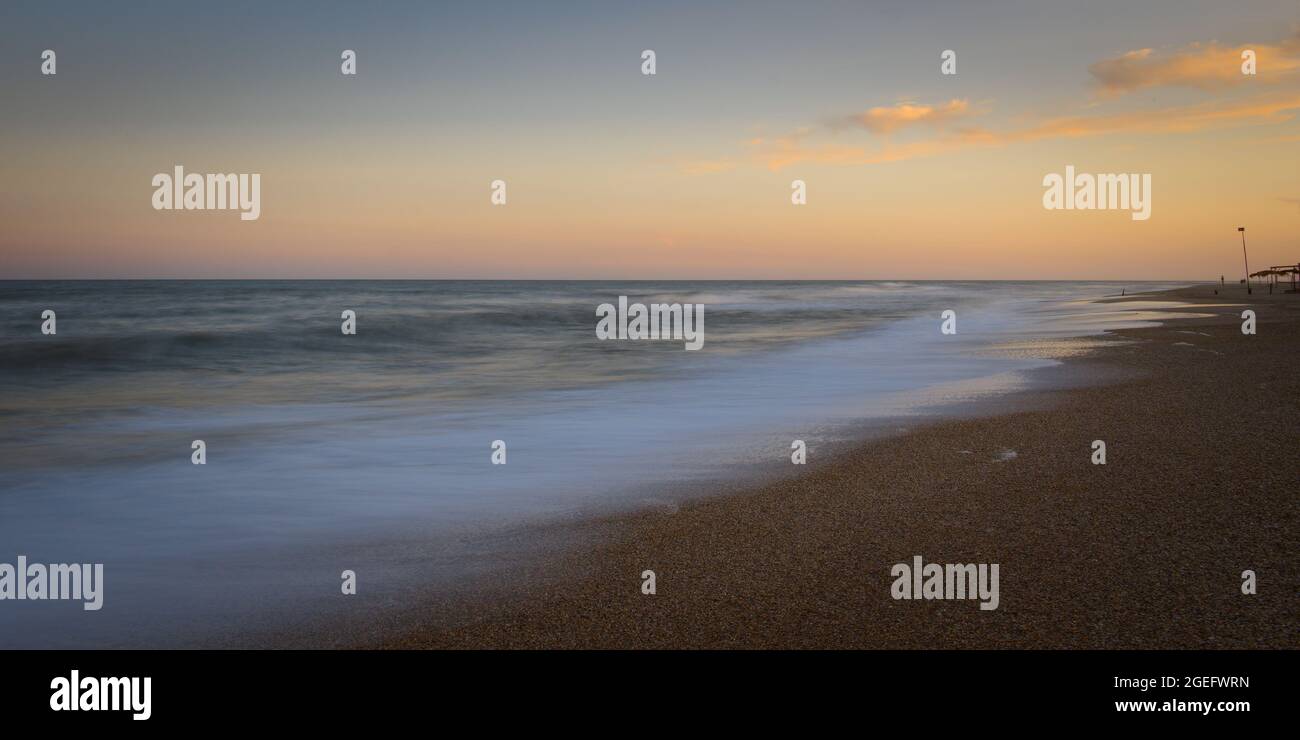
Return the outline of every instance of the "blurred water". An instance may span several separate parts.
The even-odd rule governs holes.
[[[107,582],[104,610],[85,614],[74,604],[0,602],[0,646],[149,643],[256,624],[267,614],[327,607],[343,568],[365,572],[368,591],[394,598],[413,581],[477,570],[485,552],[472,534],[524,521],[643,505],[657,485],[735,477],[789,457],[791,439],[805,439],[813,452],[872,418],[901,416],[1017,386],[1021,372],[1052,360],[987,350],[1016,341],[1078,335],[1156,320],[1174,303],[1098,304],[1086,299],[1165,286],[1108,283],[163,281],[159,282],[0,282],[0,563],[21,554],[47,562],[104,562]],[[622,295],[639,302],[705,303],[705,349],[687,353],[679,341],[597,341],[594,307]],[[940,335],[940,311],[958,311],[958,336]],[[490,443],[499,438],[508,444],[508,465],[490,465]],[[358,334],[344,337],[339,329],[342,309],[356,310]],[[190,465],[191,440],[206,440],[208,465]],[[58,335],[39,334],[43,309],[58,312]]]

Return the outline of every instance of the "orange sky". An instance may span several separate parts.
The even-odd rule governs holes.
[[[176,89],[113,83],[113,67],[99,67],[99,95],[86,93],[73,45],[61,56],[58,76],[41,78],[34,62],[20,85],[6,76],[6,100],[22,101],[2,150],[0,278],[106,277],[883,278],[1205,279],[1241,276],[1239,225],[1247,225],[1252,269],[1300,261],[1300,35],[1277,22],[1272,33],[1224,43],[1209,35],[1134,47],[1094,30],[1095,41],[1077,53],[1016,69],[1017,81],[979,56],[978,36],[959,46],[957,76],[940,76],[939,47],[929,43],[893,85],[888,74],[858,91],[810,79],[811,93],[775,84],[765,97],[736,81],[736,100],[714,85],[719,109],[661,51],[659,75],[645,78],[638,67],[641,43],[608,52],[632,54],[594,83],[625,97],[622,107],[583,97],[561,78],[538,83],[537,99],[508,116],[475,117],[463,100],[459,111],[441,112],[436,98],[421,101],[419,80],[387,79],[364,51],[360,76],[342,79],[335,61],[291,65],[233,99],[224,84],[175,81]],[[261,219],[241,222],[236,212],[155,211],[150,178],[179,164],[191,172],[258,172],[262,183]],[[1127,211],[1046,211],[1041,179],[1069,164],[1086,173],[1151,173],[1152,218],[1134,222]],[[519,90],[509,71],[473,80],[476,95]],[[490,182],[507,181],[507,205],[490,204]],[[793,179],[807,182],[808,205],[789,202]],[[1257,52],[1257,75],[1242,75],[1240,53]],[[576,52],[586,64],[615,66],[589,49]],[[1053,83],[1021,84],[1036,73]]]

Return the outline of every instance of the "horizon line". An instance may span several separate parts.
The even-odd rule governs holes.
[[[1210,283],[1215,281],[1211,278],[992,278],[908,278],[900,277],[878,278],[679,278],[652,277],[648,278],[511,278],[481,277],[459,278],[319,277],[74,277],[0,277],[0,282],[195,282],[214,281],[237,282],[274,282],[283,281],[306,282],[600,282],[861,282],[899,282],[922,283],[961,282],[1078,282]],[[1233,284],[1239,284],[1242,279],[1236,278]]]

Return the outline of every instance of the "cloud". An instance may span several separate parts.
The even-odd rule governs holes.
[[[1089,66],[1105,95],[1079,102],[1086,114],[1050,117],[1032,116],[1012,128],[977,125],[973,119],[987,114],[988,104],[973,106],[966,98],[931,104],[908,101],[829,119],[820,127],[803,127],[783,136],[754,138],[746,142],[751,161],[774,172],[802,162],[835,165],[867,165],[933,156],[971,148],[1006,146],[1013,143],[1122,134],[1179,134],[1255,125],[1281,124],[1293,121],[1300,110],[1300,74],[1288,74],[1300,71],[1300,28],[1280,43],[1227,47],[1214,42],[1191,44],[1175,54],[1163,56],[1146,47]],[[1209,89],[1238,85],[1249,80],[1287,84],[1213,99],[1202,103],[1105,113],[1105,98],[1155,86],[1186,86]],[[819,135],[858,128],[878,137],[863,144],[819,143]],[[1257,77],[1241,74],[1241,51],[1244,47],[1256,51]],[[688,171],[697,174],[730,169],[738,163],[725,159],[725,164],[695,163]],[[1278,141],[1295,141],[1297,136],[1285,133]],[[902,131],[904,141],[893,140]]]
[[[997,131],[982,127],[970,126],[944,132],[937,136],[897,144],[888,142],[874,148],[832,145],[815,146],[808,143],[809,136],[803,134],[769,139],[757,138],[749,142],[752,155],[772,172],[799,163],[868,165],[932,156],[970,148],[1004,146],[1009,144],[1052,139],[1064,139],[1130,133],[1187,133],[1240,126],[1282,123],[1292,120],[1300,109],[1300,92],[1283,96],[1258,96],[1244,100],[1214,101],[1198,104],[1115,114],[1050,118],[1015,129]]]
[[[971,114],[969,102],[963,99],[954,99],[936,106],[901,103],[891,107],[873,107],[864,112],[842,118],[832,124],[835,129],[847,125],[860,127],[876,134],[889,134],[901,129],[921,125],[940,127],[966,117]]]
[[[1286,122],[1293,119],[1296,111],[1300,109],[1300,93],[1276,97],[1258,96],[1250,99],[1207,103],[1109,115],[1062,117],[1048,120],[1012,136],[1019,140],[1089,136],[1119,133],[1186,133],[1224,128],[1239,125],[1255,125]]]
[[[1192,45],[1181,51],[1163,56],[1148,48],[1130,51],[1119,56],[1094,63],[1088,68],[1105,96],[1123,95],[1144,88],[1170,86],[1190,87],[1205,90],[1222,89],[1258,80],[1275,81],[1287,73],[1300,69],[1300,30],[1279,44],[1248,44],[1230,47],[1213,42]],[[1242,74],[1242,52],[1247,49],[1255,51],[1257,72],[1254,76]]]
[[[1284,203],[1291,205],[1296,206],[1300,209],[1300,197],[1279,197],[1278,200]]]

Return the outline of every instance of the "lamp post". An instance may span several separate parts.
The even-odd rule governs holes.
[[[1246,248],[1245,231],[1245,227],[1238,227],[1237,231],[1241,232],[1243,249],[1243,260],[1246,272],[1246,282],[1248,295],[1252,293],[1249,280],[1250,276]]]

